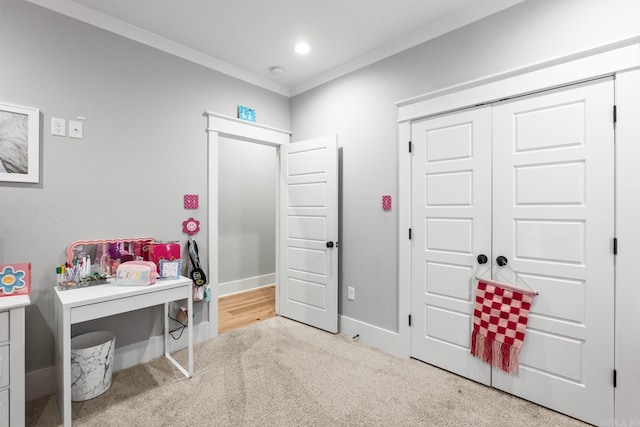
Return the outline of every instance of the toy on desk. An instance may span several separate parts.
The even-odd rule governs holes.
[[[116,274],[116,279],[114,283],[117,285],[132,286],[144,286],[154,284],[159,277],[155,263],[150,261],[129,261],[119,265]]]
[[[181,247],[179,243],[174,241],[168,241],[166,242],[156,242],[149,245],[148,250],[148,261],[151,261],[155,263],[158,271],[160,271],[161,267],[160,263],[162,260],[173,261],[181,259]]]
[[[100,264],[105,269],[107,276],[115,275],[119,265],[126,262],[136,260],[141,260],[140,256],[130,250],[125,248],[123,243],[117,242],[119,243],[109,243],[108,246],[107,251],[102,257]]]
[[[56,268],[57,284],[59,290],[73,289],[107,283],[107,278],[106,274],[101,274],[97,272],[92,272],[91,259],[89,256],[84,256],[79,259],[75,257],[72,264],[66,263]]]
[[[161,259],[159,262],[160,269],[159,273],[161,279],[175,279],[180,278],[182,267],[182,259],[171,260]]]

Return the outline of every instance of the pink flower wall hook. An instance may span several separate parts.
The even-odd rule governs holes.
[[[192,217],[189,218],[189,219],[183,222],[183,232],[191,236],[200,231],[199,225],[200,221],[196,220]]]

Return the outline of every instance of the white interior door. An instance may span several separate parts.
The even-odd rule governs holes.
[[[338,329],[338,171],[337,138],[333,136],[282,145],[280,152],[281,171],[280,200],[281,205],[279,290],[278,294],[280,315],[335,333]]]
[[[493,108],[493,201],[493,256],[505,255],[510,265],[529,284],[540,293],[533,302],[525,340],[520,357],[519,375],[509,375],[497,370],[493,373],[492,386],[594,424],[613,418],[614,318],[614,259],[612,245],[614,234],[614,133],[612,113],[614,91],[612,78],[602,81],[501,103]]]
[[[412,321],[411,356],[485,384],[490,384],[491,367],[469,356],[475,280],[478,268],[477,255],[484,254],[491,260],[491,108],[484,107],[425,120],[412,125],[413,158],[412,165],[412,252],[411,305]]]

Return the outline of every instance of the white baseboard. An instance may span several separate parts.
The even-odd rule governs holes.
[[[358,335],[357,339],[362,342],[378,348],[386,352],[398,355],[399,356],[408,358],[410,356],[403,339],[401,338],[400,334],[344,316],[339,316],[339,332],[352,338]]]
[[[153,336],[149,340],[121,347],[117,347],[117,339],[114,359],[113,372],[151,361],[164,355],[164,335],[159,336]],[[55,378],[56,372],[55,365],[26,373],[25,380],[25,398],[27,402],[43,396],[49,395],[55,392]],[[205,341],[209,339],[209,321],[195,325],[194,332],[194,345]],[[179,339],[174,341],[170,337],[169,346],[169,351],[172,353],[183,348],[187,348],[187,335],[186,330]]]
[[[275,283],[276,277],[275,273],[258,276],[218,284],[218,289],[219,291],[218,296],[225,296],[253,289],[271,285]]]

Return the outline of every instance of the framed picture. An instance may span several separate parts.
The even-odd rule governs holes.
[[[161,279],[175,279],[180,277],[182,268],[182,260],[178,259],[170,261],[171,260],[159,259],[160,270],[159,274]]]
[[[0,264],[0,297],[8,296],[29,294],[31,287],[31,263],[21,263],[17,264]]]
[[[7,104],[0,102],[0,181],[34,183],[39,182],[39,152],[40,118],[38,109]]]

